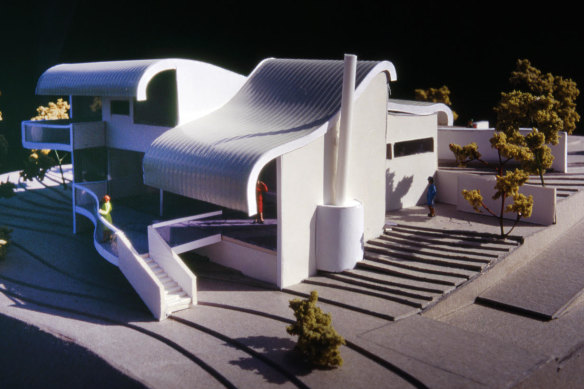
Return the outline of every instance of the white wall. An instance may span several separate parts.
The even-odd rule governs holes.
[[[106,147],[142,152],[145,152],[154,140],[170,128],[170,127],[153,126],[133,123],[133,102],[126,97],[116,98],[104,97],[102,100],[102,115],[103,119],[106,123]],[[129,115],[125,115],[111,114],[110,105],[111,100],[121,100],[130,101],[130,111]]]
[[[495,190],[494,188],[496,181],[495,175],[480,175],[447,171],[439,171],[437,179],[437,185],[438,191],[437,198],[439,202],[456,205],[457,210],[466,212],[477,213],[464,198],[462,195],[462,190],[468,190],[479,189],[484,199],[485,204],[494,212],[498,214],[501,204],[500,200],[492,200]],[[555,223],[555,216],[556,192],[555,188],[544,187],[533,185],[523,185],[519,192],[527,196],[532,195],[534,202],[533,211],[531,217],[527,218],[522,218],[521,221],[531,223],[543,225],[550,225]],[[515,219],[515,214],[505,212],[505,219]],[[504,205],[508,205],[512,203],[512,199],[508,199]]]
[[[434,175],[438,168],[438,160],[436,151],[418,154],[398,157],[386,160],[386,183],[387,187],[385,199],[385,206],[387,211],[396,210],[425,203],[425,195],[428,184],[427,178]],[[437,147],[437,114],[423,116],[391,113],[388,116],[388,125],[386,142],[393,145],[397,142],[427,138],[432,138],[434,143],[434,151]]]
[[[385,222],[386,158],[386,148],[385,144],[387,123],[387,77],[386,73],[379,73],[371,82],[368,87],[359,97],[354,104],[354,108],[349,161],[349,170],[348,175],[349,179],[348,190],[349,197],[358,201],[363,205],[364,213],[364,241],[377,237],[381,234]]]
[[[493,135],[494,129],[452,128],[442,127],[438,129],[438,157],[440,161],[446,161],[455,162],[454,154],[449,150],[449,144],[454,143],[463,146],[475,142],[479,147],[479,151],[482,155],[482,159],[490,163],[498,164],[498,154],[496,149],[492,148],[489,141]],[[558,145],[550,145],[551,151],[555,158],[551,168],[555,171],[565,173],[568,171],[567,162],[567,134],[562,131]],[[521,133],[525,135],[532,130],[522,130]]]
[[[193,69],[187,67],[177,68],[177,75],[178,124],[183,124],[203,116],[219,108],[232,98],[244,83],[248,79],[244,76],[218,67],[203,64]]]
[[[324,172],[323,164],[324,158],[324,137],[320,137],[313,142],[299,149],[281,156],[277,159],[278,195],[278,277],[277,286],[284,287],[295,284],[316,273],[315,243],[316,211],[317,204],[323,204],[323,194]]]

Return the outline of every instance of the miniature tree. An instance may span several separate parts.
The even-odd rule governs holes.
[[[415,100],[422,101],[434,102],[438,102],[443,103],[449,106],[453,106],[450,99],[450,91],[447,86],[443,86],[439,88],[419,89],[414,89],[415,96]],[[455,122],[458,118],[458,114],[452,110],[453,115],[453,119]]]
[[[529,147],[532,153],[532,160],[522,162],[523,168],[534,174],[539,175],[542,186],[545,186],[543,175],[550,168],[553,161],[553,157],[547,144],[557,145],[559,141],[559,131],[565,131],[570,135],[575,129],[580,117],[576,110],[576,101],[579,91],[574,81],[548,73],[544,74],[538,69],[532,66],[528,60],[521,59],[517,61],[516,68],[511,74],[509,81],[516,89],[510,92],[502,92],[500,101],[494,110],[497,114],[497,124],[496,129],[515,139],[517,144]],[[519,128],[532,128],[532,132],[522,138],[519,132]]]
[[[66,189],[67,186],[62,167],[62,164],[66,157],[67,153],[61,156],[57,150],[53,150],[54,157],[50,155],[51,150],[32,150],[25,162],[25,166],[19,175],[26,180],[32,180],[36,178],[42,181],[47,171],[58,164],[63,185]],[[47,107],[41,105],[37,109],[37,115],[30,120],[50,120],[69,119],[68,113],[70,106],[68,102],[60,98],[55,102],[49,102]]]
[[[492,210],[484,203],[484,199],[479,190],[463,190],[462,195],[471,205],[475,211],[482,212],[483,209],[493,216],[499,218],[500,237],[504,238],[509,235],[520,221],[522,217],[530,217],[533,209],[533,196],[528,197],[519,193],[519,189],[529,178],[527,173],[517,168],[514,172],[508,172],[504,175],[497,175],[496,185],[495,186],[496,192],[493,198],[495,200],[500,199],[501,203],[500,209],[498,213]],[[512,226],[506,233],[504,229],[504,212],[516,213],[516,217]],[[506,204],[506,200],[511,197],[514,203]]]
[[[494,200],[500,199],[501,204],[498,212],[492,210],[484,203],[484,199],[479,190],[463,190],[462,195],[471,205],[475,211],[482,212],[482,208],[499,219],[500,233],[500,237],[504,238],[510,234],[523,217],[530,217],[533,209],[533,200],[532,196],[527,197],[519,192],[519,188],[529,179],[529,173],[520,169],[504,174],[504,168],[507,163],[514,159],[520,161],[529,161],[533,160],[533,155],[529,147],[520,145],[518,139],[514,138],[515,134],[509,137],[503,132],[495,132],[490,141],[493,148],[497,149],[499,162],[497,170]],[[515,220],[511,228],[506,233],[504,229],[504,216],[505,212],[511,212],[516,214]],[[513,204],[506,204],[507,198],[513,198]]]
[[[344,338],[338,334],[331,324],[332,321],[330,313],[323,313],[321,309],[316,306],[318,295],[317,291],[312,291],[308,300],[293,299],[289,302],[289,306],[294,312],[296,319],[295,323],[287,327],[287,332],[292,335],[298,335],[298,340],[296,348],[304,354],[311,363],[319,367],[332,368],[340,366],[344,363],[340,353],[339,347],[345,344]]]
[[[457,166],[462,167],[466,167],[468,163],[476,160],[481,162],[484,164],[488,163],[481,159],[481,154],[478,150],[478,146],[474,141],[468,145],[464,146],[459,146],[461,145],[450,143],[449,147],[455,156],[456,160]]]

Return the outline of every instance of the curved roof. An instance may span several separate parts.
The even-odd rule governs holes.
[[[439,103],[407,100],[389,99],[388,102],[388,111],[406,113],[420,115],[438,114],[438,125],[444,125],[453,126],[453,114],[451,109],[444,103]]]
[[[190,197],[246,212],[251,215],[256,213],[255,184],[261,170],[269,161],[285,153],[303,146],[325,133],[331,120],[335,119],[340,112],[344,61],[323,60],[268,59],[259,64],[242,87],[229,102],[209,115],[169,130],[154,141],[145,155],[143,164],[145,184]],[[396,80],[395,67],[389,62],[357,61],[355,97],[364,90],[372,78],[385,71],[391,80]]]
[[[134,60],[63,64],[57,65],[50,68],[42,74],[37,83],[36,94],[43,95],[58,95],[62,94],[88,96],[101,96],[134,97],[141,101],[146,100],[146,90],[149,83],[155,75],[165,70],[180,69],[196,72],[204,78],[206,72],[216,72],[220,70],[226,73],[232,72],[207,63],[197,61],[181,59],[148,59],[146,60]]]

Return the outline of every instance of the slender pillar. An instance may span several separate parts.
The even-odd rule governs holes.
[[[349,191],[349,157],[351,137],[352,114],[354,97],[356,72],[356,55],[345,55],[342,92],[340,124],[338,142],[338,150],[336,150],[335,136],[329,137],[333,142],[331,149],[332,158],[337,152],[336,171],[334,178],[334,189],[331,194],[332,204],[325,204],[317,206],[316,229],[316,261],[317,269],[332,272],[339,272],[354,268],[355,264],[363,258],[364,210],[362,204],[354,199],[350,198]]]
[[[337,171],[335,205],[346,205],[351,199],[348,198],[349,156],[351,137],[352,116],[354,96],[356,72],[356,64],[357,58],[355,55],[345,54],[344,61],[344,65],[341,110],[338,157],[338,164]]]

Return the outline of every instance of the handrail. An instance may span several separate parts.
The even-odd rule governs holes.
[[[74,124],[78,123],[82,123],[83,122],[79,122],[69,121],[65,123],[64,122],[56,123],[54,123],[59,121],[57,120],[26,120],[21,122],[23,126],[28,124],[50,128],[69,128]],[[52,124],[48,124],[48,122],[53,122]]]
[[[158,278],[133,246],[122,230],[107,221],[104,217],[99,214],[99,198],[92,190],[87,187],[88,184],[104,183],[106,181],[95,181],[82,184],[74,183],[74,196],[76,196],[76,190],[84,190],[95,202],[95,207],[93,212],[78,212],[87,208],[77,205],[75,211],[83,214],[89,218],[95,225],[93,238],[96,249],[107,260],[117,265],[152,313],[159,320],[166,318],[166,304],[164,287]],[[118,252],[113,254],[108,252],[98,241],[98,224],[101,223],[113,232],[118,246]]]

